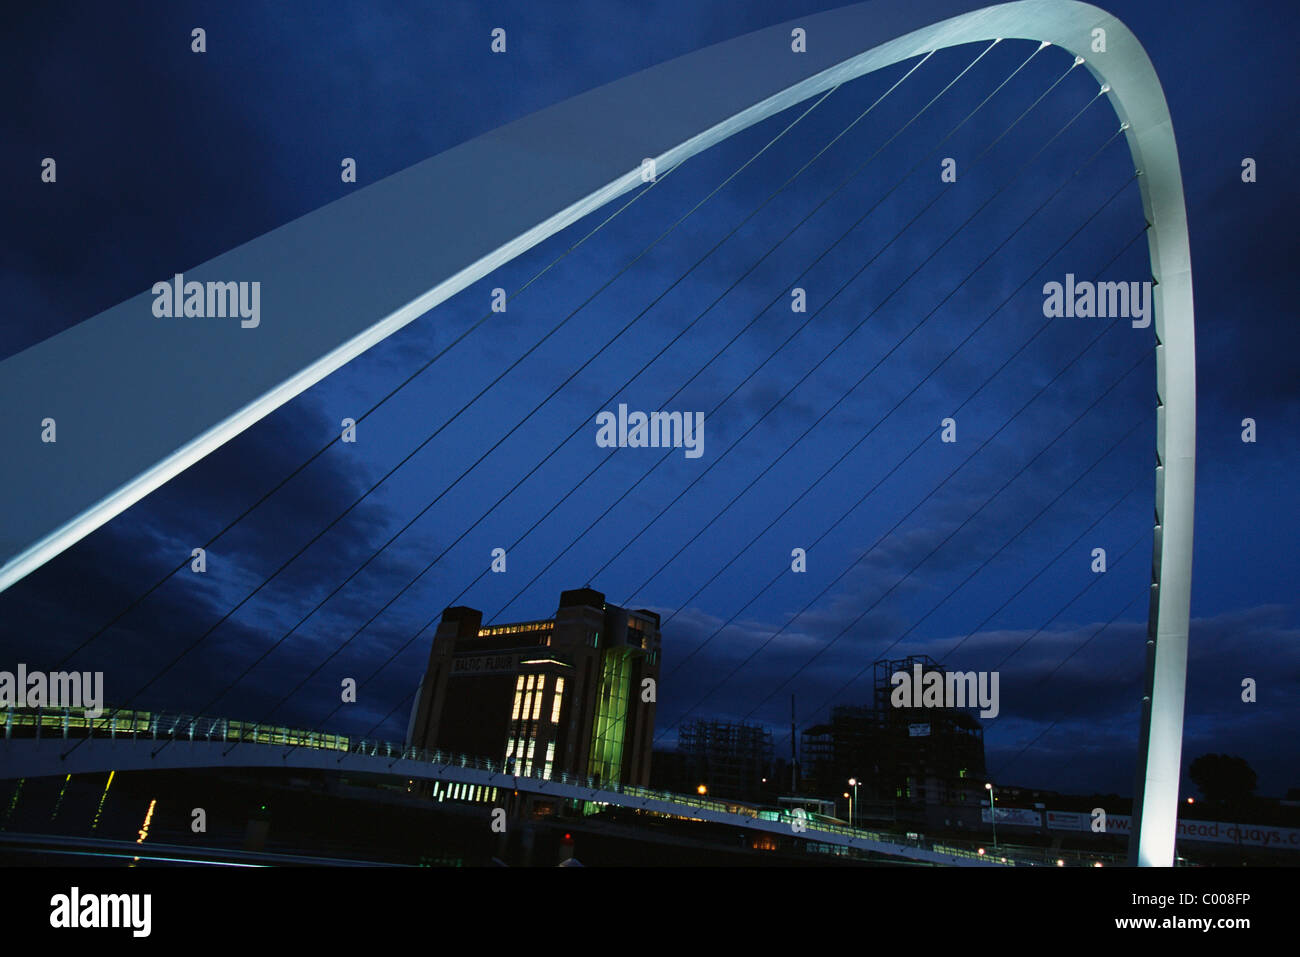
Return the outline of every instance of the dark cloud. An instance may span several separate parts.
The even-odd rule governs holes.
[[[944,654],[989,617],[955,655],[966,668],[1001,657],[1042,629],[1005,667],[1006,712],[989,731],[990,763],[1026,784],[1126,791],[1130,788],[1143,604],[1085,645],[1088,635],[1145,589],[1149,562],[1155,403],[1150,335],[1119,324],[1084,352],[1099,328],[1082,321],[1041,327],[1041,283],[1069,272],[1095,275],[1143,226],[1139,200],[1122,143],[1072,175],[1115,130],[1114,112],[1098,102],[1021,174],[1018,170],[1097,91],[1080,69],[977,163],[976,158],[1069,63],[1050,49],[936,151],[936,145],[1034,46],[1004,42],[781,244],[776,242],[892,136],[979,51],[942,51],[756,214],[773,190],[901,76],[903,67],[845,85],[604,291],[598,289],[803,111],[794,108],[680,167],[570,256],[565,251],[610,212],[599,213],[479,281],[246,432],[0,596],[0,655],[37,665],[65,656],[203,542],[483,316],[495,286],[513,292],[558,259],[555,267],[363,421],[357,446],[335,446],[210,549],[208,575],[177,574],[74,661],[110,672],[111,697],[129,697],[430,434],[434,440],[147,691],[141,703],[165,709],[201,708],[314,726],[336,709],[339,679],[379,673],[358,704],[327,719],[345,731],[399,736],[431,636],[418,630],[454,601],[518,619],[551,613],[559,589],[591,581],[616,600],[680,611],[667,626],[667,667],[735,618],[663,686],[664,728],[785,625],[785,630],[701,705],[702,713],[760,717],[780,729],[792,689],[806,718],[882,652]],[[15,187],[0,233],[10,314],[0,344],[5,356],[341,195],[338,159],[354,155],[367,183],[565,97],[700,46],[838,1],[700,8],[666,1],[627,11],[592,1],[565,9],[444,3],[438,11],[266,9],[24,10],[0,43],[0,71],[28,98],[10,116],[3,175]],[[1186,751],[1229,750],[1253,761],[1268,791],[1293,786],[1282,716],[1295,694],[1293,580],[1296,385],[1291,294],[1296,188],[1281,159],[1295,154],[1288,31],[1251,16],[1213,38],[1236,69],[1210,73],[1191,54],[1223,12],[1200,0],[1172,27],[1161,4],[1133,1],[1116,10],[1143,38],[1166,85],[1182,150],[1197,288],[1200,462],[1193,640]],[[635,409],[710,409],[703,459],[594,448],[594,413],[622,400]],[[226,686],[435,498],[437,503],[229,692]],[[1145,279],[1148,262],[1140,239],[1105,271],[1115,279]],[[1072,605],[1098,542],[1113,560],[1106,579]],[[32,171],[43,155],[59,157],[59,189],[42,189]],[[498,24],[509,29],[511,55],[488,61],[485,37]],[[510,575],[480,574],[495,546],[510,546]],[[202,21],[210,37],[204,58],[188,53],[189,28]],[[961,189],[943,189],[937,162],[957,157]],[[1240,704],[1240,677],[1261,675],[1259,705]],[[807,576],[786,574],[794,546],[811,547]],[[940,418],[959,418],[957,446],[937,442]],[[1242,417],[1259,418],[1260,443],[1238,440]],[[1239,182],[1243,155],[1259,159],[1260,182]],[[809,314],[789,311],[793,284],[807,289]],[[1084,472],[1135,423],[1135,435]],[[975,225],[961,223],[999,189]],[[474,396],[525,355],[481,400]]]

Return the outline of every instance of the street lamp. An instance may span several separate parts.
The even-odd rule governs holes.
[[[707,794],[707,788],[705,784],[702,783],[697,786],[697,793],[702,796]]]
[[[986,782],[985,787],[990,792],[990,813],[994,850],[996,851],[997,847],[996,828],[995,794],[992,782]]]
[[[856,826],[855,822],[854,809],[856,802],[856,793],[859,782],[856,779],[856,777],[851,777],[847,782],[853,789],[850,799],[850,826]]]

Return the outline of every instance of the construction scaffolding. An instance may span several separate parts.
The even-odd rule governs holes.
[[[847,804],[843,794],[852,790],[847,781],[857,780],[856,820],[909,818],[926,805],[969,805],[980,801],[985,775],[983,729],[978,719],[966,710],[946,707],[923,707],[915,700],[910,707],[895,707],[891,699],[894,675],[902,671],[912,676],[919,664],[922,673],[946,674],[942,666],[926,655],[874,662],[873,703],[869,706],[835,706],[828,721],[804,730],[802,740],[805,790]]]
[[[685,773],[705,786],[710,794],[742,800],[755,800],[765,791],[763,780],[771,773],[773,757],[773,740],[771,731],[762,725],[711,719],[698,719],[679,728],[677,749],[685,764]]]

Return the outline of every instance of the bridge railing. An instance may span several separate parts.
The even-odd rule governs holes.
[[[4,738],[65,738],[144,739],[292,747],[359,755],[477,770],[508,776],[516,781],[561,783],[591,791],[593,801],[599,792],[614,793],[636,800],[661,802],[678,811],[686,808],[783,823],[815,841],[818,834],[833,834],[863,841],[929,850],[953,857],[981,859],[988,863],[1055,865],[1059,860],[1073,865],[1122,864],[1116,855],[1005,845],[994,850],[935,843],[920,837],[863,829],[807,812],[766,808],[700,795],[683,794],[566,773],[545,777],[515,774],[512,764],[473,755],[412,747],[392,742],[190,714],[108,709],[95,717],[78,708],[10,708],[0,709]]]
[[[195,715],[129,710],[114,711],[106,708],[102,714],[93,716],[78,708],[10,708],[0,711],[4,737],[138,739],[199,741],[299,746],[321,749],[349,751],[348,736]]]

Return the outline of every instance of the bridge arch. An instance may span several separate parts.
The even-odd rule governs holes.
[[[1083,58],[1119,116],[1135,164],[1147,221],[1157,350],[1157,428],[1154,541],[1134,863],[1171,865],[1174,855],[1189,621],[1195,455],[1195,363],[1190,253],[1180,166],[1167,103],[1150,59],[1123,22],[1095,6],[1073,0],[1023,0],[982,7],[967,0],[908,0],[859,4],[791,21],[689,54],[548,108],[385,179],[190,270],[186,280],[261,279],[263,321],[255,328],[168,323],[153,315],[148,291],[0,363],[0,437],[9,458],[5,484],[11,506],[0,519],[0,590],[13,583],[332,371],[505,262],[640,184],[644,157],[665,169],[796,103],[860,76],[940,48],[1001,38],[1047,41]],[[32,425],[51,414],[63,425],[58,455],[32,441]],[[789,40],[795,27],[805,31],[806,53],[792,54]],[[1096,29],[1105,30],[1106,52],[1090,52]],[[192,397],[178,409],[176,395]]]

